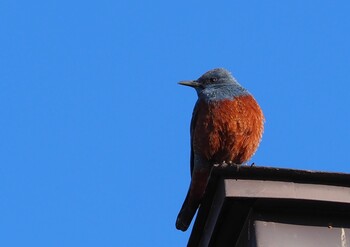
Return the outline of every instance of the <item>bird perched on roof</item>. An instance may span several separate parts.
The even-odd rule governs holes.
[[[236,81],[226,69],[218,68],[209,71],[202,75],[199,79],[190,81],[181,81],[179,84],[192,87],[196,90],[198,97],[193,113],[190,127],[191,141],[191,152],[190,159],[191,181],[187,195],[177,218],[176,224],[176,228],[183,231],[187,230],[201,202],[207,184],[211,169],[214,164],[230,163],[239,164],[247,162],[253,155],[257,149],[263,133],[264,117],[261,109],[252,95]]]

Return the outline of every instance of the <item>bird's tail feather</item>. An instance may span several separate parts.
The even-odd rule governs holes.
[[[206,188],[208,177],[211,169],[199,169],[193,171],[190,187],[186,196],[185,200],[179,213],[177,219],[176,224],[176,228],[183,231],[187,230],[200,204]]]
[[[181,209],[177,217],[176,223],[176,227],[178,230],[185,231],[187,230],[196,212],[200,202],[199,200],[193,201],[191,202],[190,198],[189,200],[190,194],[190,188],[189,190],[186,197]]]

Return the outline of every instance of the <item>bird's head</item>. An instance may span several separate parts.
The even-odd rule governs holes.
[[[180,85],[183,85],[192,87],[196,89],[203,89],[206,87],[213,85],[234,84],[236,81],[232,76],[230,72],[225,69],[221,68],[217,68],[206,72],[201,77],[196,80],[192,80],[184,81],[179,82]]]
[[[192,87],[196,89],[198,95],[203,97],[208,98],[208,97],[212,99],[217,98],[219,99],[224,98],[230,98],[235,96],[240,93],[248,93],[233,77],[230,72],[225,69],[221,68],[217,68],[204,73],[199,79],[195,80],[180,81],[178,84]]]

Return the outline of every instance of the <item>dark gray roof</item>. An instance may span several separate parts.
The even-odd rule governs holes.
[[[299,214],[300,212],[314,215],[317,214],[337,214],[343,217],[350,217],[350,174],[275,168],[269,167],[229,165],[214,167],[212,171],[204,198],[197,215],[189,241],[188,246],[227,246],[233,246],[237,241],[248,216],[252,209],[256,209],[281,213],[285,212]]]

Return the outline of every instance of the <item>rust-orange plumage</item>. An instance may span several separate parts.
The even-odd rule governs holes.
[[[186,231],[199,205],[206,187],[209,174],[211,169],[214,164],[220,164],[224,162],[231,162],[237,164],[241,164],[249,160],[255,152],[260,142],[263,132],[264,116],[258,104],[250,93],[239,84],[226,69],[215,69],[205,73],[197,80],[180,82],[180,84],[190,86],[195,88],[198,95],[198,99],[193,114],[191,124],[191,182],[189,190],[176,222],[177,229]]]

